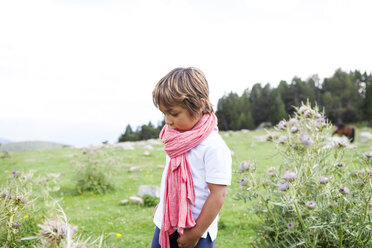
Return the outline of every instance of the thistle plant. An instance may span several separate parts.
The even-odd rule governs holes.
[[[236,195],[238,199],[251,199],[255,201],[253,212],[258,215],[262,221],[259,226],[258,235],[254,245],[258,247],[372,247],[371,235],[372,231],[371,222],[372,216],[371,212],[372,176],[371,169],[372,153],[355,156],[349,161],[345,160],[344,153],[348,144],[343,141],[330,142],[330,135],[333,127],[319,111],[317,105],[313,108],[307,103],[296,109],[294,116],[288,120],[282,120],[275,128],[276,134],[268,133],[268,140],[274,143],[283,160],[279,166],[270,168],[263,180],[256,175],[254,171],[244,171],[240,172],[245,180],[243,190]]]
[[[79,194],[90,191],[97,193],[104,193],[115,188],[114,187],[111,178],[112,161],[109,157],[107,153],[98,149],[90,148],[84,148],[82,152],[83,157],[77,165],[77,181],[76,188]]]
[[[62,208],[56,200],[54,202],[56,206],[57,210],[52,218],[45,218],[42,224],[38,224],[39,230],[36,234],[36,236],[33,236],[22,238],[22,240],[34,240],[35,246],[33,247],[54,248],[97,248],[106,247],[106,240],[114,234],[106,235],[103,234],[96,238],[92,237],[93,236],[85,237],[82,235],[77,235],[78,227],[70,224],[66,215]]]
[[[0,243],[1,247],[17,247],[17,243],[22,235],[31,231],[32,227],[29,216],[33,216],[36,210],[33,204],[34,198],[31,193],[32,189],[32,173],[27,173],[27,174],[17,171],[13,171],[10,180],[4,185],[0,186]]]

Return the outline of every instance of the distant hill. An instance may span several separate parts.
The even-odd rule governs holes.
[[[58,149],[67,147],[71,147],[71,146],[63,144],[41,141],[25,141],[23,142],[14,142],[6,144],[2,144],[0,147],[0,152],[9,151],[7,152],[18,151],[24,151],[37,150]]]
[[[5,144],[12,143],[12,141],[6,139],[0,138],[0,144]]]

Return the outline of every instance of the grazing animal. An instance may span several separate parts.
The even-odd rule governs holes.
[[[349,142],[353,142],[355,137],[355,127],[353,126],[345,126],[344,124],[340,123],[338,124],[336,124],[336,130],[332,133],[332,137],[334,134],[338,134],[340,136],[346,136],[351,141]]]

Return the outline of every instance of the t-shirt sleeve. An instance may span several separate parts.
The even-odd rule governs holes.
[[[210,183],[222,185],[231,185],[231,165],[232,163],[230,150],[222,140],[220,142],[216,142],[213,146],[208,147],[204,155],[204,159],[206,174],[206,182]]]

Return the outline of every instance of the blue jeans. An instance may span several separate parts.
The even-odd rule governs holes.
[[[196,248],[214,248],[215,246],[215,241],[212,242],[211,239],[210,235],[208,234],[206,238],[201,238],[195,247]],[[159,239],[160,229],[157,227],[156,227],[153,238],[151,248],[161,248],[160,244],[159,243]],[[177,241],[177,237],[178,239],[179,235],[177,231],[175,232],[169,236],[170,242],[170,248],[178,248]]]

